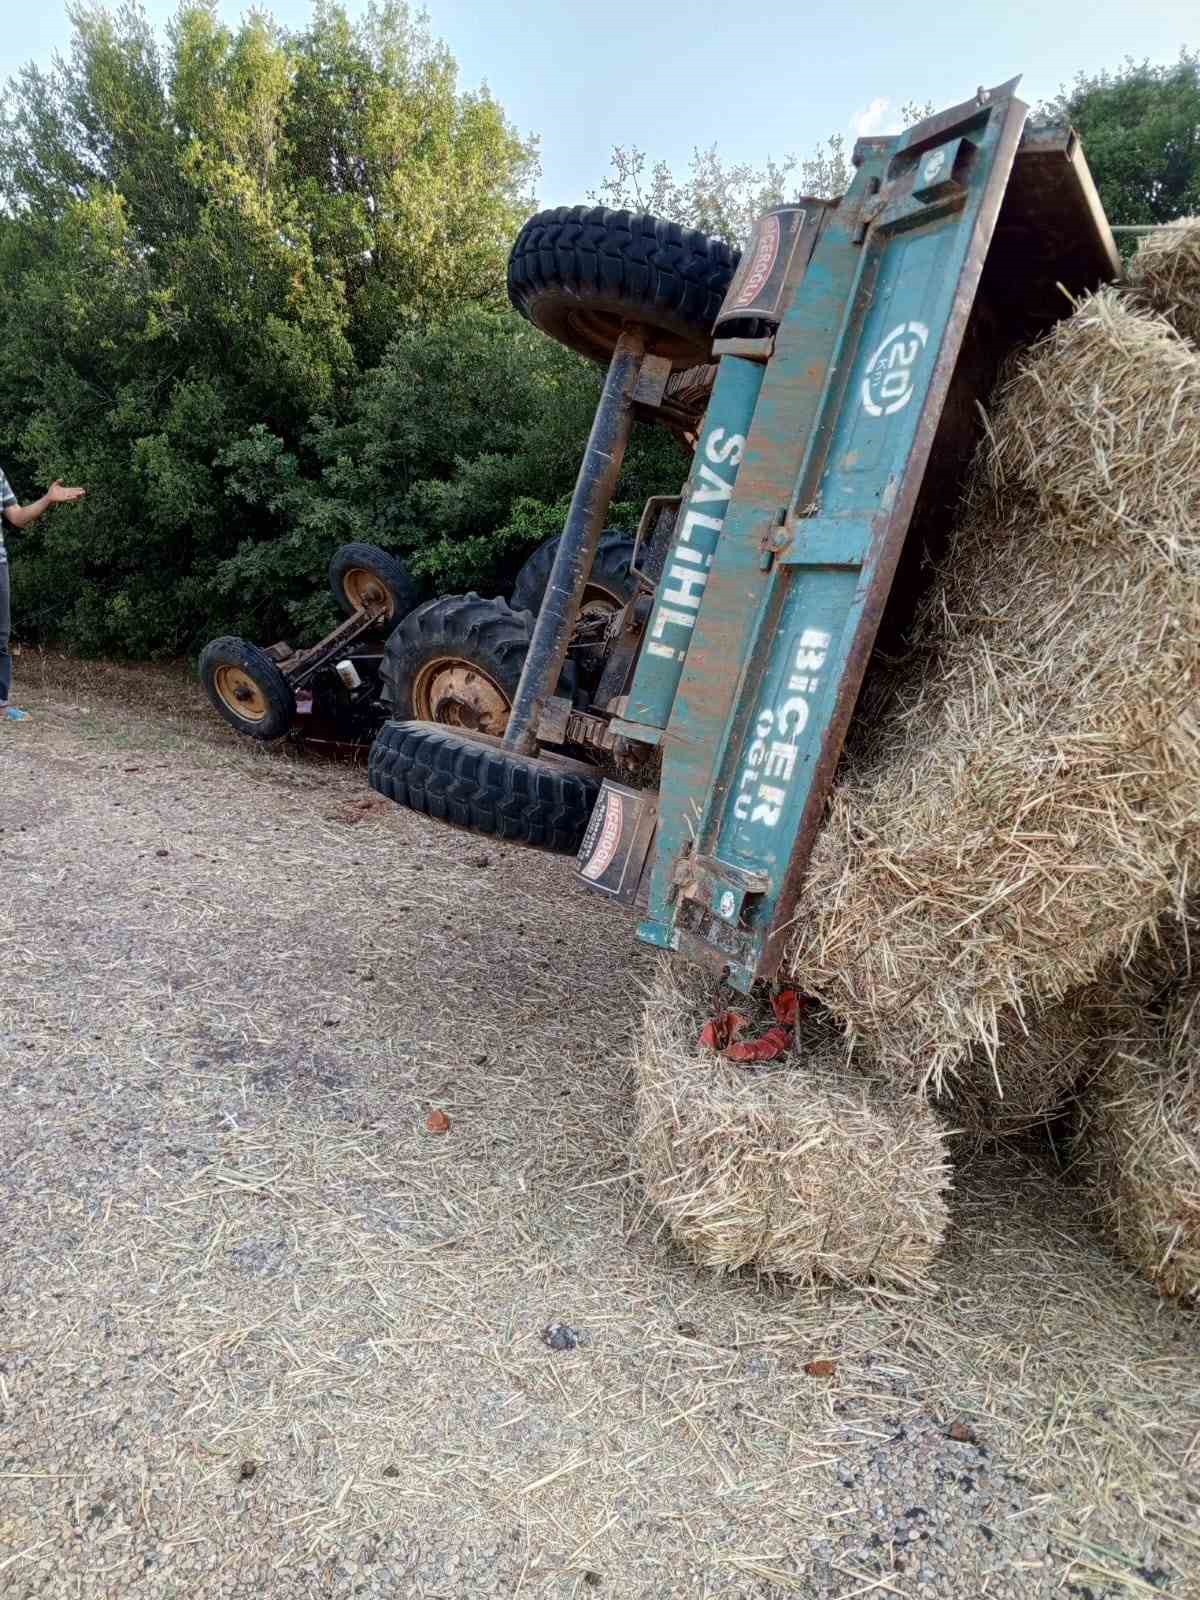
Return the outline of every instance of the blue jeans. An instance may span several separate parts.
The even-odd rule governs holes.
[[[12,672],[12,660],[9,648],[10,643],[11,625],[9,570],[6,560],[0,556],[0,708],[7,704],[11,690]]]

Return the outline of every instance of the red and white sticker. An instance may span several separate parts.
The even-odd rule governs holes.
[[[779,252],[781,233],[779,218],[773,214],[762,218],[754,252],[746,278],[731,309],[742,309],[752,304],[767,283]]]
[[[593,881],[601,877],[613,861],[621,838],[623,821],[623,797],[609,789],[605,794],[605,807],[598,839],[587,863],[580,868],[580,876]]]

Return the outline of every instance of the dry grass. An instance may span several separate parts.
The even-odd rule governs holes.
[[[65,700],[91,699],[122,704],[139,716],[153,716],[159,724],[169,727],[173,722],[217,727],[217,720],[199,686],[192,664],[183,660],[147,663],[113,662],[96,659],[82,660],[36,646],[24,646],[15,663],[15,688],[54,694]]]
[[[1110,963],[1094,982],[1044,1010],[1029,1031],[1003,1045],[998,1076],[988,1081],[989,1066],[978,1058],[969,1063],[956,1082],[955,1111],[968,1130],[1002,1136],[1025,1132],[1065,1110],[1074,1124],[1075,1178],[1086,1184],[1093,1218],[1105,1240],[1168,1295],[1194,1300],[1200,1290],[1200,988],[1195,977],[1197,924],[1194,905],[1188,922],[1165,918],[1127,964]]]
[[[1200,834],[1200,588],[1200,357],[1166,324],[1105,291],[1082,303],[1024,362],[999,395],[976,494],[917,627],[918,672],[902,683],[834,798],[813,861],[790,964],[798,984],[820,997],[884,1066],[909,1078],[940,1082],[976,1050],[1004,1079],[1003,1041],[1018,1036],[1027,1018],[1092,979],[1105,963],[1129,954],[1169,907],[1183,902]]]
[[[1166,317],[1183,336],[1200,346],[1200,217],[1180,219],[1143,238],[1128,268],[1129,282],[1150,306]]]
[[[748,1274],[701,1273],[646,1225],[628,1168],[632,1118],[625,1070],[638,986],[651,972],[622,914],[573,888],[567,863],[480,842],[395,811],[330,823],[360,793],[361,775],[190,739],[75,693],[39,697],[3,749],[0,987],[0,1296],[3,1306],[0,1594],[93,1600],[136,1594],[338,1600],[355,1595],[577,1597],[596,1591],[623,1600],[843,1596],[883,1575],[885,1593],[917,1594],[915,1576],[871,1569],[872,1500],[857,1479],[878,1454],[962,1540],[937,1571],[954,1592],[1045,1597],[1104,1568],[1137,1589],[1139,1567],[1163,1568],[1174,1600],[1197,1592],[1193,1491],[1200,1425],[1195,1326],[1101,1252],[1074,1197],[1027,1163],[976,1161],[956,1177],[950,1230],[927,1297],[768,1286]],[[929,1452],[958,1417],[978,1431],[1003,1492],[989,1514]],[[548,1352],[539,1331],[558,1318],[585,1335],[576,1352]],[[424,1132],[430,1108],[450,1116],[448,1135]],[[828,1380],[805,1375],[814,1358],[836,1363]]]
[[[664,959],[647,995],[636,1059],[639,1163],[649,1199],[673,1235],[700,1264],[726,1271],[747,1266],[803,1282],[878,1283],[907,1290],[927,1286],[929,1266],[943,1240],[950,1163],[939,1122],[925,1099],[852,1064],[834,1032],[801,1027],[794,1054],[781,1065],[751,1070],[726,1062],[695,1044],[703,1022],[722,1006],[715,984]]]
[[[1094,1039],[1081,1027],[1077,1006],[1068,1001],[1049,1005],[1029,1030],[1021,1019],[1004,1018],[994,1057],[979,1049],[960,1062],[945,1089],[943,1110],[968,1135],[1010,1138],[1036,1133],[1052,1137],[1056,1120],[1071,1110],[1079,1084],[1094,1067]]]

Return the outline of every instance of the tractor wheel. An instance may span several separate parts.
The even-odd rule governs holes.
[[[297,712],[293,689],[276,663],[255,645],[236,637],[223,637],[209,643],[200,655],[199,670],[202,684],[213,706],[239,733],[263,741],[279,738],[288,731]]]
[[[647,332],[647,352],[669,358],[675,370],[710,360],[712,327],[741,256],[722,241],[650,215],[576,205],[543,211],[525,223],[512,247],[508,267],[508,293],[514,307],[542,331],[577,352],[607,364],[625,323],[637,323]]]
[[[456,727],[498,737],[503,735],[531,637],[532,619],[500,599],[484,600],[476,593],[459,596],[445,596],[424,603],[404,617],[387,639],[380,669],[382,696],[391,717]]]
[[[388,552],[373,544],[356,542],[341,546],[332,557],[329,569],[329,580],[334,599],[343,615],[349,616],[358,609],[387,607],[382,620],[392,627],[418,603],[418,590],[402,563]]]
[[[587,765],[554,755],[525,756],[504,749],[498,740],[477,732],[418,721],[388,721],[376,737],[368,760],[368,780],[372,789],[405,807],[474,832],[570,854],[578,851],[600,788],[600,777]]]
[[[610,528],[602,534],[582,601],[581,616],[597,616],[621,609],[634,594],[637,585],[630,568],[635,542],[631,535]],[[535,616],[540,609],[558,548],[561,535],[555,535],[538,546],[520,569],[513,589],[512,604],[515,611],[531,611]]]

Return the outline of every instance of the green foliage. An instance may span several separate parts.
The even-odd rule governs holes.
[[[733,245],[744,244],[758,215],[802,192],[818,195],[842,193],[850,178],[843,137],[836,134],[811,162],[801,163],[792,155],[779,162],[769,159],[759,168],[743,162],[727,166],[715,146],[693,150],[686,177],[677,178],[663,160],[650,163],[645,152],[634,146],[613,149],[609,172],[591,197],[594,202],[611,208],[647,212],[696,228]]]
[[[380,365],[365,373],[342,418],[315,417],[297,452],[261,425],[221,453],[229,497],[278,529],[269,540],[246,538],[218,569],[217,582],[225,596],[239,596],[255,615],[279,592],[294,592],[326,563],[331,548],[350,539],[368,539],[402,555],[413,574],[445,592],[503,587],[534,543],[560,527],[600,390],[600,370],[554,344],[509,312],[466,306],[429,329],[405,331],[393,341]],[[633,524],[645,496],[679,484],[687,471],[682,452],[662,430],[636,427],[622,475],[622,493],[637,505],[624,511]],[[290,614],[311,621],[313,613],[305,607]]]
[[[404,552],[432,589],[494,584],[507,576],[569,489],[598,392],[598,372],[535,333],[503,305],[508,246],[530,208],[535,155],[486,92],[462,93],[452,58],[402,3],[372,4],[359,22],[320,0],[306,29],[287,33],[258,12],[228,27],[211,4],[186,0],[161,40],[138,7],[74,9],[70,56],[18,74],[0,120],[0,460],[24,500],[55,477],[87,485],[87,499],[11,536],[17,617],[25,636],[55,637],[80,650],[141,655],[191,649],[220,631],[272,637],[325,619],[324,571],[334,546],[350,537],[370,538]],[[671,440],[651,435],[632,446],[624,482],[632,496],[679,482],[683,461]]]
[[[1070,122],[1078,132],[1109,221],[1115,224],[1161,223],[1200,212],[1200,56],[1184,48],[1177,62],[1163,67],[1128,59],[1120,69],[1091,76],[1082,74],[1053,101],[1039,109],[1042,119]]]
[[[645,152],[635,147],[616,147],[611,154],[610,171],[590,198],[610,208],[649,212],[698,229],[734,245],[745,245],[755,220],[767,210],[805,197],[834,198],[845,194],[854,172],[844,136],[834,133],[805,160],[789,154],[779,161],[768,158],[761,167],[742,162],[726,165],[716,146],[693,149],[686,176],[678,179],[663,160],[650,163]],[[906,127],[934,113],[932,105],[919,106],[909,103],[896,114],[901,125]]]

